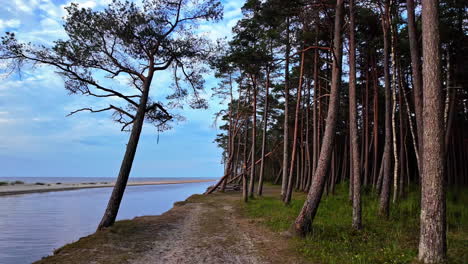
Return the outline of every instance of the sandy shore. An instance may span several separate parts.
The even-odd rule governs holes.
[[[162,215],[138,217],[132,220],[119,221],[112,227],[95,233],[54,251],[54,255],[41,259],[33,264],[53,264],[62,263],[85,264],[93,263],[98,264],[110,263],[119,264],[145,264],[149,263],[180,264],[281,264],[304,264],[309,263],[299,255],[299,251],[290,247],[292,243],[290,237],[284,236],[274,232],[263,225],[256,219],[247,218],[246,208],[240,201],[240,192],[227,192],[210,195],[193,195],[184,201],[175,203],[173,208]],[[277,196],[278,187],[265,186],[263,195],[270,197]]]
[[[35,184],[24,184],[6,185],[0,186],[0,196],[33,193],[63,191],[82,189],[89,188],[100,188],[113,187],[115,183],[113,182],[90,182],[88,183],[57,183]],[[198,183],[216,181],[214,180],[176,180],[172,181],[158,181],[136,182],[129,182],[127,186],[158,185],[171,184]]]

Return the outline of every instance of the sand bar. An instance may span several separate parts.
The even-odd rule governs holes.
[[[92,188],[100,188],[113,187],[115,183],[113,182],[89,182],[87,183],[47,183],[42,185],[26,183],[27,184],[4,185],[0,186],[0,196],[13,195],[32,193],[50,192],[59,191],[65,191],[81,189]],[[172,181],[150,181],[132,182],[128,182],[127,186],[159,185],[170,184],[198,183],[216,181],[214,180],[176,180]]]

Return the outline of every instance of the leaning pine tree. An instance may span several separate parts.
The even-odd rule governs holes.
[[[308,193],[307,198],[294,224],[294,230],[297,235],[304,236],[308,234],[311,230],[311,226],[317,212],[325,186],[326,178],[331,159],[334,141],[338,113],[339,95],[339,88],[341,83],[342,63],[342,38],[341,34],[344,6],[343,0],[337,0],[335,10],[334,36],[333,45],[333,55],[332,78],[329,107],[327,117],[327,121],[323,138],[323,143],[321,148],[318,162],[311,188]]]
[[[55,41],[52,46],[34,45],[30,43],[21,43],[13,33],[6,33],[0,46],[0,58],[10,70],[17,70],[26,63],[52,66],[64,79],[66,88],[70,93],[101,98],[103,104],[109,105],[98,109],[87,106],[69,114],[85,111],[94,113],[99,112],[112,111],[115,121],[122,124],[122,130],[130,131],[130,135],[117,180],[103,217],[97,230],[111,226],[115,221],[130,173],[143,125],[145,121],[155,125],[159,129],[167,129],[167,122],[173,119],[163,103],[150,99],[150,89],[154,78],[158,78],[157,72],[173,69],[175,94],[168,96],[168,100],[187,100],[192,107],[206,107],[206,102],[197,95],[203,87],[203,61],[207,56],[209,42],[202,37],[193,34],[195,26],[204,20],[219,20],[222,15],[222,6],[218,0],[143,0],[141,5],[127,2],[115,1],[102,11],[96,11],[89,9],[80,8],[74,3],[66,8],[68,14],[65,19],[64,28],[69,39]],[[120,87],[114,82],[103,79],[123,78],[128,80],[128,87]],[[187,81],[188,87],[182,85],[181,80]],[[190,98],[188,90],[192,91]]]

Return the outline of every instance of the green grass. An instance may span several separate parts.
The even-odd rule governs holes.
[[[313,225],[313,232],[304,239],[296,238],[291,239],[292,246],[305,257],[314,263],[412,263],[416,259],[419,233],[419,193],[414,190],[395,205],[391,204],[391,216],[387,221],[378,217],[378,198],[372,193],[366,190],[363,196],[363,229],[357,232],[351,228],[352,209],[348,199],[347,186],[343,185],[337,186],[336,195],[324,196]],[[468,193],[465,189],[449,190],[447,197],[448,247],[449,263],[468,263]],[[280,232],[288,230],[302,207],[305,197],[304,193],[295,193],[294,198],[290,206],[284,206],[277,195],[264,197],[253,200],[243,206],[244,211],[248,217],[258,218],[273,231]]]

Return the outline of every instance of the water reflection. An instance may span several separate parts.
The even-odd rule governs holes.
[[[94,232],[105,208],[108,199],[112,190],[111,188],[99,188],[95,189],[86,189],[71,191],[41,193],[0,197],[0,264],[13,264],[30,263],[52,253],[53,250]],[[139,216],[160,214],[170,209],[174,202],[182,200],[195,193],[202,193],[212,182],[202,183],[179,184],[148,186],[131,186],[127,188],[117,219],[129,219]]]

